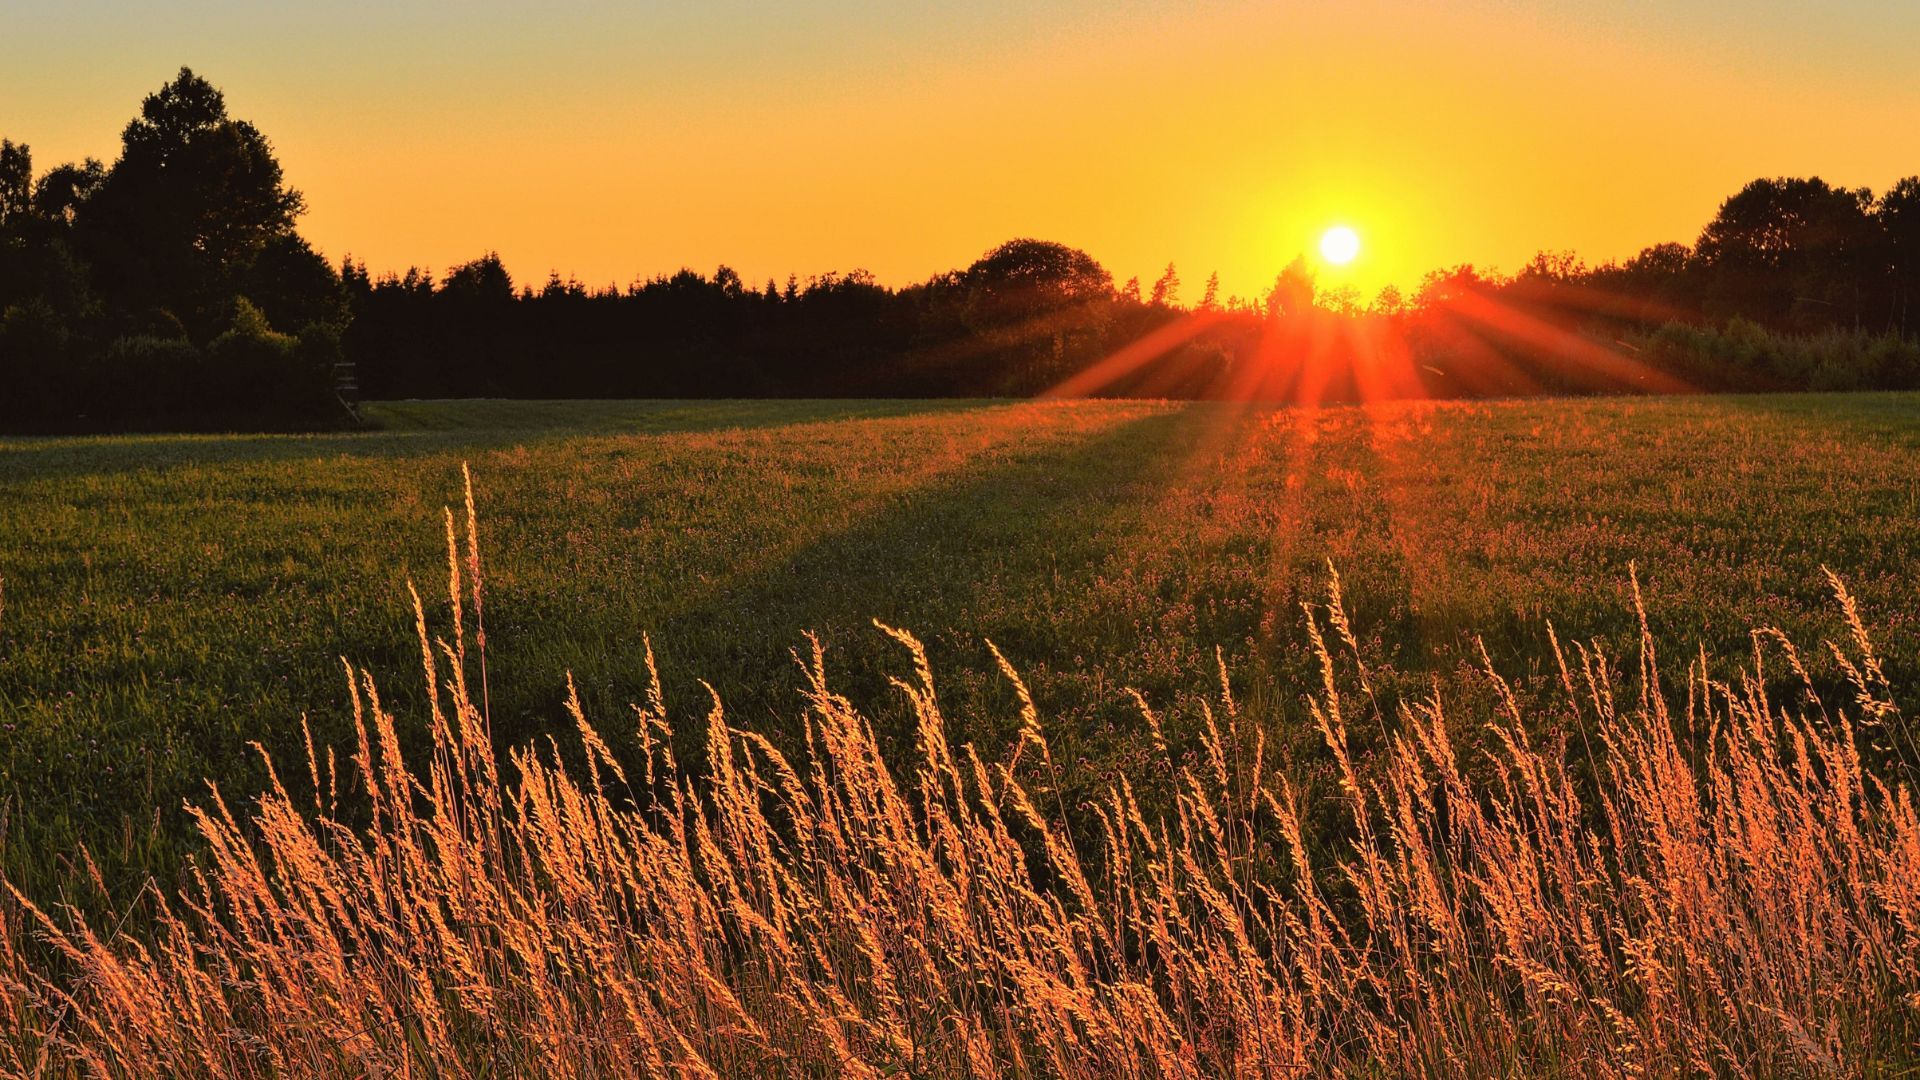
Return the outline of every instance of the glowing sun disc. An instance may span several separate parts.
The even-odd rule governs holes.
[[[1324,233],[1320,242],[1320,252],[1327,262],[1336,265],[1346,265],[1356,258],[1360,250],[1360,238],[1352,228],[1345,226],[1335,226]]]

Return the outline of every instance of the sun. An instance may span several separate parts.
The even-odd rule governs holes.
[[[1343,266],[1350,263],[1358,256],[1360,249],[1360,238],[1353,228],[1343,225],[1338,225],[1328,229],[1323,235],[1320,241],[1320,253],[1327,262],[1334,265]]]

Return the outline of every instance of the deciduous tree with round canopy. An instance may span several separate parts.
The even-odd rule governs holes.
[[[75,217],[83,254],[94,266],[101,290],[127,306],[168,308],[202,335],[231,309],[231,296],[248,292],[249,278],[263,252],[294,234],[295,220],[305,207],[301,194],[287,185],[267,138],[250,123],[229,117],[223,93],[186,67],[175,79],[143,100],[140,113],[123,131],[121,155]],[[284,259],[275,268],[277,276],[287,277]]]

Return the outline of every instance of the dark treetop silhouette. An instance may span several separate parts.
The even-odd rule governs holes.
[[[1541,254],[1511,278],[1463,265],[1430,274],[1411,298],[1389,287],[1367,304],[1348,291],[1320,292],[1304,259],[1287,266],[1263,296],[1221,298],[1213,276],[1195,307],[1181,307],[1179,270],[1170,264],[1144,298],[1137,278],[1120,285],[1086,252],[1039,240],[1010,240],[967,267],[897,290],[860,271],[750,286],[726,266],[593,290],[554,274],[541,288],[517,287],[494,254],[439,276],[419,268],[377,277],[348,257],[337,273],[295,230],[304,199],[288,185],[263,133],[228,114],[221,91],[187,69],[144,101],[111,168],[91,159],[35,175],[28,147],[0,141],[0,427],[16,430],[314,426],[351,421],[351,397],[502,395],[531,397],[1140,395],[1306,401],[1620,391],[1895,388],[1920,386],[1920,176],[1903,179],[1879,197],[1812,179],[1758,179],[1725,202],[1693,246],[1661,243],[1624,262],[1587,267],[1570,254]]]

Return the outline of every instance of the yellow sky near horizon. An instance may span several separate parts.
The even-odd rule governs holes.
[[[1177,262],[1189,302],[1217,269],[1225,293],[1255,294],[1334,223],[1355,227],[1365,247],[1350,268],[1322,273],[1365,294],[1459,261],[1512,270],[1537,249],[1575,249],[1590,259],[1624,257],[1655,241],[1692,240],[1719,202],[1755,175],[1808,174],[1876,190],[1920,169],[1920,81],[1910,76],[1920,5],[1840,0],[1816,12],[1778,1],[1416,3],[1368,0],[1346,5],[996,3],[914,10],[859,2],[805,10],[752,0],[703,5],[584,3],[557,14],[508,3],[346,2],[317,11],[298,4],[82,2],[10,10],[0,44],[0,134],[33,145],[39,167],[88,154],[110,159],[140,99],[187,63],[225,89],[233,113],[260,125],[311,206],[302,231],[333,259],[350,252],[377,270],[447,266],[495,248],[521,282],[558,271],[597,285],[727,262],[751,282],[861,267],[898,286],[963,265],[1000,240],[1029,234],[1085,248],[1122,280]]]

